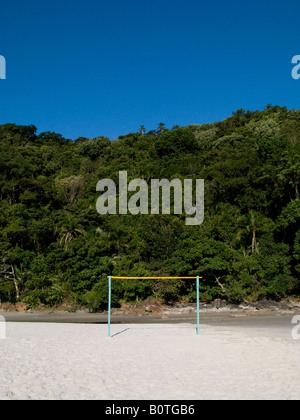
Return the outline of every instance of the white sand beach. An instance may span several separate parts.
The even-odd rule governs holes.
[[[0,340],[1,367],[0,376],[0,400],[35,399],[59,400],[76,399],[135,399],[168,400],[191,399],[300,399],[300,340],[293,340],[290,333],[273,330],[268,334],[266,329],[244,328],[237,326],[217,326],[200,325],[200,336],[196,335],[195,325],[189,324],[114,324],[111,328],[112,338],[107,338],[107,326],[92,324],[39,323],[18,322],[6,324],[6,339]]]

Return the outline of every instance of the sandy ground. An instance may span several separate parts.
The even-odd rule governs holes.
[[[221,399],[300,399],[300,340],[293,339],[291,333],[293,326],[290,322],[291,316],[289,322],[275,324],[264,321],[263,327],[255,328],[255,321],[244,326],[240,324],[221,326],[200,324],[200,336],[196,335],[195,325],[189,323],[181,324],[112,324],[111,329],[112,338],[107,338],[107,325],[85,324],[10,322],[6,323],[6,339],[0,339],[1,366],[0,371],[0,400],[35,399],[83,399],[117,400],[122,399],[180,400]]]

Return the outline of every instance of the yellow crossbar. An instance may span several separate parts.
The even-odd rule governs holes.
[[[131,277],[111,276],[107,276],[107,278],[116,279],[196,279],[197,277],[198,276],[190,277]],[[201,278],[203,277],[198,277]]]

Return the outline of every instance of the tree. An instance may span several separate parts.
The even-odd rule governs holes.
[[[164,123],[160,122],[158,125],[157,131],[156,132],[158,136],[162,134],[165,130],[166,132],[166,125]]]
[[[197,152],[198,144],[193,133],[191,129],[187,128],[180,128],[173,131],[170,130],[162,132],[160,136],[155,145],[157,152],[159,157],[175,155],[179,155],[185,153],[192,153]]]
[[[67,250],[69,249],[73,240],[80,235],[84,235],[86,233],[83,228],[82,226],[78,225],[78,224],[74,217],[68,216],[63,222],[63,226],[57,229],[60,239],[60,245],[64,245],[64,249]]]
[[[146,131],[146,129],[144,125],[141,125],[139,129],[140,134],[143,136],[145,135]]]
[[[15,269],[12,263],[8,265],[4,263],[1,267],[0,265],[0,282],[2,278],[4,280],[12,281],[15,289],[16,296],[16,300],[19,301],[20,297],[20,295],[17,277]]]
[[[248,239],[251,235],[251,244],[250,246],[252,254],[255,253],[259,254],[259,244],[257,240],[257,232],[266,232],[274,226],[271,220],[268,219],[261,214],[251,209],[246,216],[240,218],[241,225],[242,225],[241,229],[237,232],[237,238],[240,242],[244,240],[245,247],[244,248],[246,257],[248,254],[246,250],[248,247]]]
[[[56,185],[61,196],[67,203],[71,205],[75,205],[82,194],[84,190],[85,185],[84,180],[82,176],[76,176],[72,175],[72,176],[65,178],[56,180]]]

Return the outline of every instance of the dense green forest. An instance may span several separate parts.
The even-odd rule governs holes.
[[[107,305],[107,275],[142,276],[185,276],[198,274],[202,277],[200,295],[203,302],[219,298],[234,302],[268,299],[280,300],[287,296],[300,296],[300,202],[299,191],[300,169],[300,110],[268,105],[263,111],[238,110],[221,122],[168,128],[161,122],[155,130],[147,132],[144,126],[111,142],[107,137],[67,139],[54,132],[37,133],[36,126],[0,125],[0,227],[0,302],[26,302],[28,307],[65,304],[72,308],[84,306],[93,310],[105,309]],[[100,179],[109,178],[117,183],[120,170],[128,171],[128,181],[136,178],[149,179],[205,179],[205,220],[200,226],[185,226],[185,215],[99,215],[96,210],[96,184]],[[193,302],[195,298],[195,283],[181,280],[169,281],[116,281],[113,288],[113,305],[138,299],[159,298],[168,303],[183,300]]]

